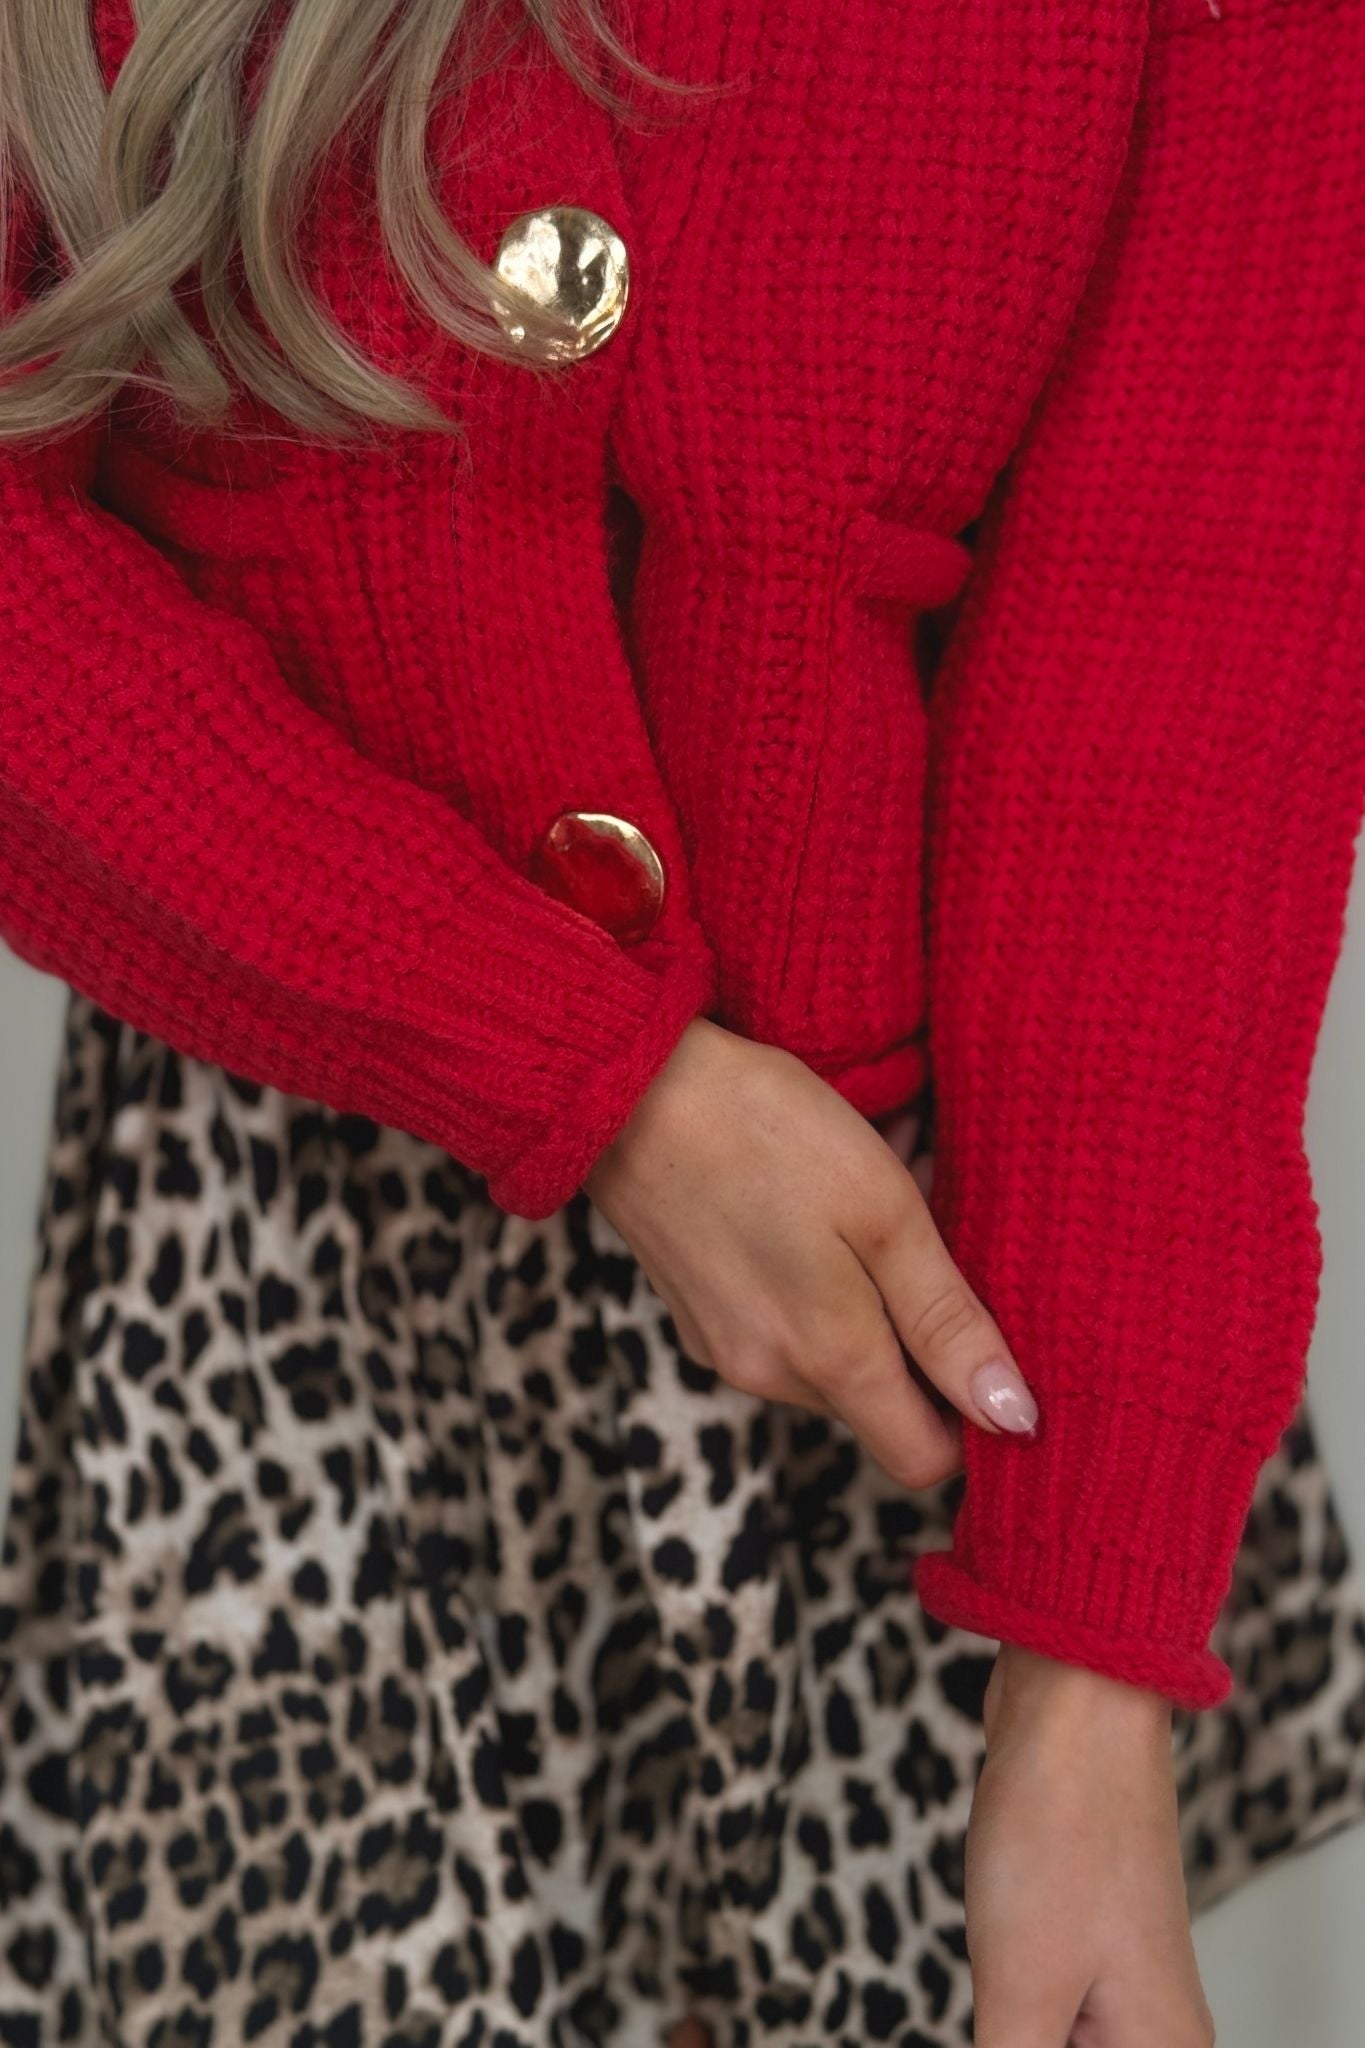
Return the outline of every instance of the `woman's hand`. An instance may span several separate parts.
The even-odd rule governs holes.
[[[1199,1978],[1192,1941],[1178,1830],[1169,1701],[1155,1693],[1006,1643],[993,1669],[985,1700],[986,1757],[975,1792],[965,1848],[967,1936],[974,1988],[976,2048],[1211,2048],[1215,2031]]]
[[[744,1392],[840,1416],[889,1474],[909,1488],[926,1488],[961,1466],[959,1410],[987,1429],[1031,1427],[1037,1412],[992,1318],[952,1264],[912,1172],[873,1125],[799,1059],[699,1018],[689,1025],[622,1133],[599,1157],[584,1185],[624,1239],[670,1312],[687,1353]],[[932,1396],[935,1389],[951,1406],[945,1414]]]

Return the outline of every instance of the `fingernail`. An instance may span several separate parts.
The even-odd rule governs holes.
[[[991,1360],[976,1369],[969,1382],[971,1395],[984,1416],[1001,1429],[1020,1434],[1029,1433],[1035,1429],[1038,1418],[1037,1404],[1023,1379],[1014,1366],[1002,1360]]]

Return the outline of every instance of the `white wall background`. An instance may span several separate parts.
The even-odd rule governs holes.
[[[1353,1826],[1245,1884],[1195,1920],[1196,1942],[1221,2048],[1360,2048],[1365,2041],[1365,1826]],[[1337,971],[1315,1067],[1307,1133],[1324,1234],[1325,1272],[1310,1375],[1314,1412],[1349,1537],[1365,1562],[1365,845],[1360,849],[1346,947]],[[20,967],[0,950],[0,1496],[8,1469],[26,1286],[63,991]]]

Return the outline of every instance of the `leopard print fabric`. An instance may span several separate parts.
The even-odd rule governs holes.
[[[431,1146],[188,1061],[72,998],[41,1226],[19,1450],[0,1584],[0,2041],[8,2048],[240,2048],[651,2048],[688,2008],[709,2021],[720,2048],[934,2048],[972,2038],[962,1899],[964,1837],[993,1645],[927,1618],[905,1586],[910,1554],[947,1543],[960,1480],[907,1497],[839,1425],[742,1396],[690,1361],[623,1241],[582,1196],[537,1224],[501,1214],[477,1177]],[[1263,1475],[1218,1641],[1239,1679],[1225,1708],[1175,1720],[1185,1848],[1195,1909],[1365,1812],[1365,1609],[1304,1413]]]

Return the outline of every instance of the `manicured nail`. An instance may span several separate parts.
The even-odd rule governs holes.
[[[1000,1428],[1015,1433],[1031,1433],[1039,1420],[1037,1405],[1028,1387],[1014,1366],[1002,1360],[992,1360],[975,1369],[969,1384],[972,1397],[985,1417]]]

